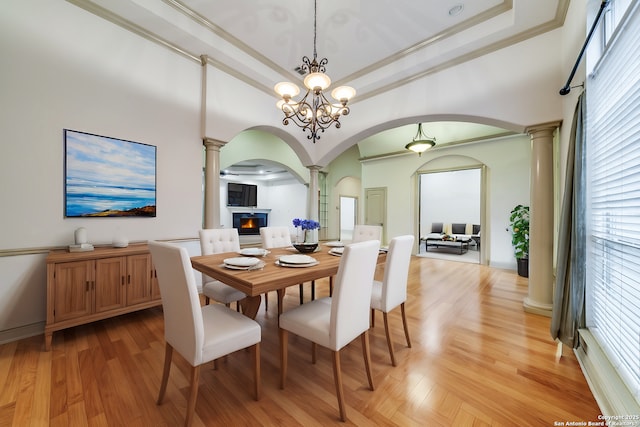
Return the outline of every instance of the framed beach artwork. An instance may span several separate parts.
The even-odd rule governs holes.
[[[152,145],[65,129],[64,133],[65,155],[65,218],[81,217],[156,217],[156,147]]]

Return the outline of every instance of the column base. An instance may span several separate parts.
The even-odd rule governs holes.
[[[523,305],[525,312],[550,317],[552,316],[552,308],[553,308],[552,304],[547,304],[538,302],[531,300],[528,296],[524,300]]]

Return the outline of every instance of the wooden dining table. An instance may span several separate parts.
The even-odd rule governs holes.
[[[242,256],[235,252],[220,253],[211,255],[193,256],[191,260],[194,269],[245,293],[248,297],[241,301],[242,312],[249,317],[255,318],[261,303],[261,295],[267,292],[274,291],[278,292],[279,307],[282,307],[282,301],[287,287],[327,277],[331,277],[337,274],[341,258],[329,253],[330,247],[320,245],[319,250],[308,255],[317,260],[318,264],[312,266],[296,267],[279,266],[276,262],[280,256],[296,254],[298,252],[293,248],[286,248],[270,249],[268,254],[258,258],[264,262],[264,266],[260,269],[252,270],[238,270],[225,267],[224,259]],[[382,251],[378,258],[378,263],[385,262],[386,254]]]

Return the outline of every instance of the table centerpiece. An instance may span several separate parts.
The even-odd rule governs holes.
[[[309,253],[315,251],[318,246],[317,232],[314,230],[318,230],[320,226],[319,222],[311,219],[305,219],[295,218],[292,223],[296,229],[296,241],[293,245],[300,253]]]

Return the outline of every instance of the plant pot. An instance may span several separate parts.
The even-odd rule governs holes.
[[[517,261],[517,272],[519,276],[524,277],[528,277],[528,272],[529,268],[528,258],[518,258]]]
[[[301,253],[309,253],[313,252],[317,249],[318,245],[318,243],[295,243],[297,244],[293,244],[294,248],[300,252]]]

